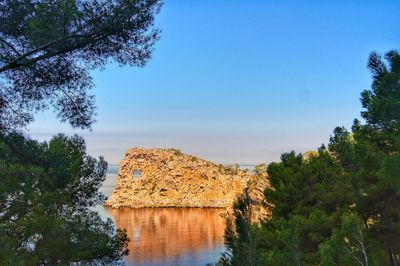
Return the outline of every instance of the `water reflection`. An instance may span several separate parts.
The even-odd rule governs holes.
[[[223,237],[225,225],[225,220],[218,214],[222,211],[218,209],[181,208],[177,209],[167,208],[130,209],[126,208],[119,209],[105,208],[105,209],[115,222],[118,228],[125,228],[131,240],[129,244],[130,255],[126,258],[127,265],[203,265],[216,262],[224,250]]]

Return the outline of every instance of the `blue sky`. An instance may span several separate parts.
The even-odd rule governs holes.
[[[43,140],[58,132],[77,133],[85,137],[89,153],[95,156],[102,155],[111,163],[119,163],[128,147],[175,147],[185,152],[223,163],[254,164],[278,160],[282,152],[293,150],[300,152],[314,149],[327,142],[334,126],[350,127],[354,118],[358,118],[361,107],[359,100],[361,90],[370,88],[371,77],[366,65],[369,53],[374,50],[381,53],[400,47],[400,30],[399,1],[302,1],[194,1],[166,1],[157,19],[157,26],[162,30],[161,39],[156,45],[152,60],[143,68],[121,67],[111,62],[104,70],[92,72],[96,86],[93,92],[96,96],[97,108],[97,122],[91,131],[74,130],[56,120],[52,112],[38,114],[34,123],[29,126],[31,137]]]

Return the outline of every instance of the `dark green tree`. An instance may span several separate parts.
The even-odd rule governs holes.
[[[356,120],[353,126],[356,153],[355,160],[359,168],[354,174],[358,196],[356,207],[359,214],[368,224],[368,230],[372,238],[378,242],[382,248],[388,251],[388,261],[393,265],[399,265],[400,245],[400,140],[400,54],[395,51],[389,51],[385,57],[385,61],[376,53],[371,54],[368,65],[373,75],[373,82],[370,90],[363,91],[361,100],[365,111],[362,112],[362,116],[367,122],[363,125]]]
[[[262,225],[263,233],[256,249],[266,265],[386,265],[398,266],[400,253],[400,67],[400,54],[396,51],[390,51],[382,58],[376,53],[371,54],[368,62],[373,78],[371,89],[362,92],[361,101],[364,109],[361,114],[365,121],[365,125],[355,119],[351,133],[342,127],[336,128],[327,148],[321,147],[318,153],[305,156],[289,153],[283,154],[279,163],[273,163],[268,166],[271,186],[265,192],[265,199],[273,206],[272,217]],[[234,242],[227,242],[230,251],[248,241],[238,234]],[[242,254],[239,251],[224,261],[233,264]],[[237,223],[230,231],[240,231],[243,225]]]
[[[260,266],[265,264],[262,258],[263,251],[260,247],[260,243],[262,242],[262,228],[256,224],[252,224],[252,209],[249,196],[246,192],[238,198],[234,203],[233,210],[234,212],[232,217],[228,217],[225,232],[225,244],[229,250],[223,254],[219,262],[219,265],[239,265]]]
[[[400,105],[399,101],[400,97],[400,86],[399,82],[400,78],[400,56],[398,52],[393,50],[385,54],[384,60],[375,52],[371,53],[368,63],[368,66],[372,74],[373,80],[372,85],[370,90],[364,90],[361,95],[362,106],[367,110],[361,112],[362,117],[366,120],[368,126],[381,130],[381,133],[398,133],[400,126]]]
[[[107,164],[101,157],[97,160],[87,155],[85,151],[86,147],[82,138],[76,136],[68,137],[61,135],[54,137],[47,143],[41,143],[27,139],[19,134],[10,134],[6,136],[1,135],[0,144],[0,265],[50,265],[75,263],[97,265],[119,264],[122,256],[127,254],[127,235],[122,231],[115,229],[111,220],[103,221],[95,211],[89,209],[103,201],[103,195],[98,190],[105,178]]]
[[[121,65],[143,66],[150,58],[154,43],[158,39],[159,31],[153,27],[154,16],[159,10],[161,4],[160,0],[54,0],[43,1],[29,0],[6,0],[0,2],[0,132],[8,132],[22,127],[33,120],[34,113],[53,105],[61,121],[67,121],[74,127],[89,128],[94,121],[94,97],[87,91],[93,86],[89,70],[104,67],[111,59]]]
[[[321,265],[353,265],[357,264],[363,266],[373,265],[370,262],[370,248],[367,244],[365,225],[358,215],[344,214],[341,223],[341,227],[335,230],[329,240],[321,244],[320,248],[321,252]]]
[[[355,119],[351,134],[342,128],[335,129],[335,137],[331,138],[330,149],[352,181],[353,189],[356,195],[354,206],[354,211],[362,220],[365,226],[365,234],[369,240],[370,252],[379,252],[380,256],[374,253],[373,258],[379,258],[374,265],[398,265],[400,246],[399,242],[400,236],[400,116],[400,55],[395,51],[390,51],[385,56],[385,61],[375,52],[370,55],[368,66],[372,73],[373,80],[371,89],[362,92],[361,102],[364,109],[361,114],[366,121],[365,125]],[[385,251],[389,256],[381,256]]]
[[[90,128],[94,121],[94,97],[88,93],[93,86],[89,70],[103,67],[111,60],[121,65],[144,66],[151,56],[154,44],[159,37],[159,31],[154,28],[154,17],[161,7],[161,0],[51,0],[47,1],[27,0],[6,0],[0,2],[0,265],[82,264],[107,265],[117,262],[127,253],[127,235],[122,231],[116,230],[110,220],[104,222],[90,208],[102,201],[103,197],[98,191],[106,169],[106,162],[101,158],[97,161],[86,154],[83,140],[78,137],[69,138],[61,135],[54,138],[48,143],[39,143],[15,133],[33,120],[35,113],[53,106],[60,120],[69,122],[73,127]]]
[[[271,265],[285,265],[289,262],[293,265],[315,265],[320,263],[319,245],[328,239],[339,223],[340,217],[348,208],[353,201],[353,195],[350,182],[343,173],[341,168],[334,159],[326,148],[322,146],[317,154],[306,159],[300,154],[290,153],[282,155],[280,163],[269,164],[268,171],[270,178],[271,187],[265,191],[266,200],[275,206],[272,212],[272,218],[265,223],[266,230],[272,231],[269,235],[269,242],[265,249]]]
[[[317,265],[320,261],[319,245],[330,238],[332,231],[336,229],[342,215],[353,201],[353,196],[350,182],[343,174],[340,166],[325,147],[321,147],[318,153],[310,154],[305,159],[302,154],[288,153],[282,155],[280,163],[271,163],[268,167],[269,179],[271,187],[265,190],[265,200],[273,206],[271,218],[260,225],[249,224],[249,220],[243,213],[245,203],[234,205],[234,223],[232,227],[226,234],[227,246],[231,256],[225,256],[225,264],[238,265]]]

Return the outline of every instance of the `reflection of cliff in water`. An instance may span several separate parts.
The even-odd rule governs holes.
[[[225,226],[225,222],[224,218],[220,217],[221,210],[217,209],[183,208],[172,209],[158,208],[132,209],[124,208],[119,209],[105,208],[114,220],[118,228],[122,229],[125,228],[130,239],[129,247],[130,253],[126,261],[135,265],[155,265],[159,264],[168,265],[202,265],[215,262],[220,257],[220,253],[224,251],[223,244],[223,237]]]

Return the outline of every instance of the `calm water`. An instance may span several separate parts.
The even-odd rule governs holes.
[[[218,209],[182,208],[157,208],[135,209],[124,208],[120,209],[105,208],[98,205],[97,210],[103,218],[109,217],[113,220],[118,228],[125,228],[130,239],[129,247],[130,253],[125,259],[127,265],[143,266],[154,265],[203,265],[215,263],[219,258],[221,253],[225,251],[223,241],[223,237],[225,226],[225,220],[219,215],[222,210]],[[108,176],[101,189],[106,196],[110,195],[115,185],[117,174],[117,167],[110,166]]]

